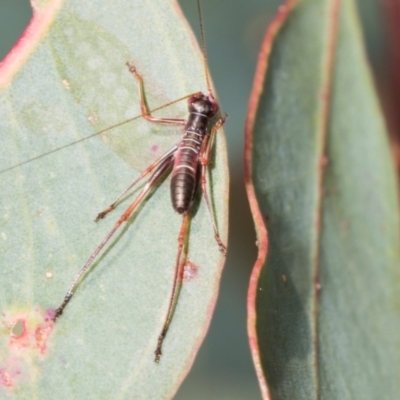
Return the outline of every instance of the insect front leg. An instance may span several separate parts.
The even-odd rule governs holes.
[[[155,362],[158,363],[162,354],[162,345],[173,317],[178,300],[182,284],[184,268],[187,258],[187,254],[186,245],[189,233],[190,219],[190,207],[183,215],[183,219],[178,239],[178,249],[176,261],[175,273],[173,286],[166,318],[161,332],[159,336],[157,346],[155,352]]]
[[[174,125],[186,125],[186,120],[182,119],[168,118],[163,118],[153,117],[150,112],[146,104],[145,100],[144,85],[143,80],[141,76],[137,71],[135,67],[128,62],[125,64],[128,66],[129,70],[138,82],[139,86],[140,103],[141,111],[143,118],[150,122],[167,124]]]
[[[228,115],[226,115],[218,120],[212,128],[208,139],[203,142],[204,145],[200,155],[201,173],[200,184],[204,199],[207,205],[208,210],[212,221],[214,232],[215,239],[218,245],[221,252],[226,255],[227,254],[227,250],[220,237],[214,214],[210,200],[208,195],[207,186],[207,174],[209,163],[210,165],[211,151],[213,146],[215,135],[217,131],[224,123]]]
[[[116,206],[120,199],[134,187],[138,183],[150,173],[158,166],[163,163],[166,159],[175,153],[177,149],[176,145],[165,153],[154,162],[140,174],[140,176],[133,181],[115,200],[111,205],[104,210],[98,214],[95,220],[96,222],[101,219],[105,217],[108,213],[115,209]]]

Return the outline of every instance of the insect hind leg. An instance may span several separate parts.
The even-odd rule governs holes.
[[[110,231],[87,260],[78,273],[69,288],[62,303],[54,312],[53,321],[56,321],[61,315],[73,296],[76,289],[89,268],[97,258],[101,251],[110,240],[123,223],[127,221],[132,214],[142,202],[156,183],[157,183],[171,166],[173,162],[173,155],[171,155],[164,159],[156,168],[149,180],[135,199],[116,222]]]
[[[184,267],[186,263],[187,257],[186,243],[189,235],[190,217],[190,209],[184,213],[180,231],[178,238],[178,248],[176,262],[174,281],[167,314],[163,327],[159,336],[156,349],[154,353],[155,355],[155,362],[159,363],[162,353],[162,346],[175,311],[179,296],[182,285]]]
[[[126,194],[138,183],[169,157],[173,155],[177,149],[176,145],[169,150],[160,157],[141,173],[140,176],[133,181],[114,201],[111,205],[101,212],[96,216],[95,221],[97,222],[105,217],[109,212],[113,211],[118,203],[122,197]]]

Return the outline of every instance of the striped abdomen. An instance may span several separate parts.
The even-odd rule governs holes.
[[[185,134],[180,143],[176,152],[175,157],[171,180],[171,199],[173,207],[180,215],[188,210],[197,188],[198,172],[198,162],[202,143],[204,138],[207,133],[207,128],[208,118],[203,115],[195,113],[191,113],[185,128]]]

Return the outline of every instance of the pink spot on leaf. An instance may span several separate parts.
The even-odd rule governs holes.
[[[39,357],[42,358],[47,352],[49,340],[54,329],[54,310],[52,309],[43,312],[38,308],[23,312],[12,310],[7,312],[3,312],[1,323],[4,326],[0,330],[0,343],[1,347],[0,364],[0,389],[14,387],[37,377],[37,371],[32,371],[32,366],[36,364]]]
[[[197,266],[193,263],[189,261],[185,264],[183,272],[183,279],[184,281],[188,281],[192,280],[197,276],[199,267]]]
[[[151,151],[154,153],[158,152],[159,148],[159,145],[152,145],[151,147]]]
[[[42,324],[37,327],[35,333],[35,337],[36,347],[42,355],[46,353],[48,339],[54,327],[54,322],[50,320],[50,321],[46,322]]]
[[[11,387],[12,385],[11,376],[8,370],[4,368],[0,368],[0,387]]]
[[[54,318],[56,314],[56,310],[53,308],[49,308],[51,309],[46,310],[44,318],[44,321],[48,322],[49,321],[54,321]]]
[[[28,330],[26,324],[26,320],[21,318],[19,318],[15,323],[13,327],[12,332],[9,339],[9,346],[21,349],[25,349],[30,347],[30,339]]]

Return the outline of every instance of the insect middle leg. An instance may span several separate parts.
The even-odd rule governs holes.
[[[216,132],[220,129],[225,122],[227,115],[226,115],[218,120],[212,128],[209,137],[207,141],[203,142],[204,144],[202,151],[200,155],[201,173],[200,183],[203,196],[205,201],[212,221],[214,232],[215,239],[218,245],[221,252],[226,255],[227,254],[227,250],[220,237],[214,214],[210,200],[208,195],[207,186],[207,175],[208,167],[210,163],[211,153]]]
[[[88,269],[101,251],[122,224],[128,220],[131,215],[147,195],[152,188],[157,182],[172,165],[175,157],[171,155],[162,161],[158,166],[151,177],[137,197],[119,218],[111,230],[91,255],[81,269],[75,278],[67,292],[61,305],[56,309],[53,317],[53,321],[56,321],[63,312],[65,308],[71,299],[78,285]]]

